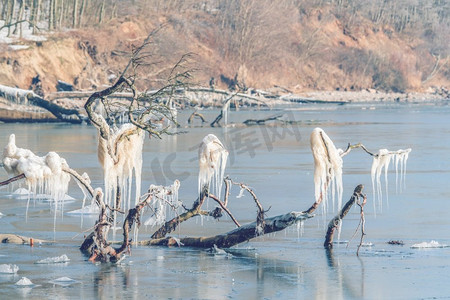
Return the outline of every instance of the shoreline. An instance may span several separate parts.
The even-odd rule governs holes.
[[[270,107],[280,105],[301,104],[317,104],[321,105],[334,104],[344,105],[349,104],[392,104],[396,103],[413,104],[430,104],[434,105],[445,104],[449,104],[450,98],[450,91],[445,88],[440,88],[429,92],[421,93],[417,92],[399,93],[392,93],[382,92],[370,89],[359,91],[310,91],[297,94],[271,95],[266,95],[260,98]],[[59,122],[55,117],[45,110],[34,106],[30,106],[13,103],[0,97],[0,122],[6,123],[15,122],[33,123],[36,122]],[[72,99],[58,99],[57,101],[62,107],[83,110],[84,101],[75,101]],[[213,107],[221,107],[218,103],[211,99],[208,103],[202,103],[204,108]],[[186,105],[182,110],[193,108],[189,105]]]
[[[353,103],[364,103],[368,102],[381,103],[394,103],[398,102],[411,103],[425,103],[445,101],[450,101],[450,91],[445,88],[440,88],[438,89],[431,89],[430,91],[421,93],[417,92],[398,93],[390,92],[383,92],[372,89],[368,89],[360,91],[314,91],[301,93],[297,95],[309,99],[313,99],[325,103],[330,102]],[[294,96],[285,96],[284,98],[288,99]]]

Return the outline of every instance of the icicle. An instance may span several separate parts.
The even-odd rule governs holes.
[[[343,189],[342,174],[343,161],[340,155],[342,150],[336,148],[332,141],[321,128],[315,128],[312,133],[310,138],[310,142],[315,164],[314,169],[315,201],[318,202],[321,197],[323,210],[326,213],[328,197],[328,191],[331,184],[332,188],[332,193],[333,209],[336,196],[337,196],[337,206],[339,211],[342,205],[342,193]]]
[[[221,189],[228,156],[228,152],[218,138],[214,134],[209,134],[203,139],[199,149],[199,166],[198,189],[199,196],[201,195],[202,189],[206,186],[209,191],[217,195],[220,200],[221,194]],[[212,184],[213,191],[209,190]]]
[[[297,236],[299,239],[302,235],[303,237],[304,231],[304,220],[300,220],[302,221],[297,222]]]
[[[412,149],[401,150],[395,151],[390,151],[386,149],[380,149],[377,154],[373,157],[373,161],[371,169],[371,174],[373,194],[374,204],[374,211],[376,211],[376,203],[381,211],[382,205],[383,196],[381,180],[381,174],[384,170],[385,191],[386,195],[387,202],[388,200],[388,171],[389,165],[392,159],[394,161],[396,176],[396,189],[398,192],[400,186],[400,193],[402,190],[402,186],[404,185],[406,166],[406,161]],[[398,165],[400,165],[400,181],[398,174],[399,170]]]
[[[130,124],[124,124],[111,135],[110,140],[106,140],[99,136],[98,157],[104,171],[105,191],[105,203],[116,208],[116,203],[117,188],[121,189],[122,201],[121,209],[126,210],[137,204],[140,195],[141,183],[142,161],[142,152],[145,135],[143,131]],[[113,149],[116,153],[116,162],[108,153],[108,148]],[[135,193],[134,201],[132,201],[131,192],[133,180],[134,173]],[[124,133],[135,130],[136,132],[123,138]]]

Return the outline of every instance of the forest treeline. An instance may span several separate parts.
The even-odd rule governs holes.
[[[430,86],[448,86],[450,75],[450,17],[450,1],[443,0],[260,0],[86,0],[3,0],[0,5],[2,29],[8,31],[8,35],[21,35],[24,27],[32,28],[33,32],[64,32],[70,29],[80,31],[94,29],[98,31],[125,22],[132,22],[143,31],[156,26],[157,22],[167,24],[169,28],[159,40],[159,49],[168,56],[184,52],[197,53],[200,67],[200,80],[205,83],[213,76],[219,84],[225,85],[234,80],[240,82],[243,87],[250,86],[264,88],[280,85],[294,90],[311,89],[338,89],[357,90],[367,88],[400,92],[411,90],[422,90]],[[97,50],[111,54],[120,43],[97,46]],[[98,38],[89,43],[109,43]],[[96,63],[103,64],[100,58]]]

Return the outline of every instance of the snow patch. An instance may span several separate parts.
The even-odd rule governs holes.
[[[27,45],[9,45],[9,47],[10,49],[15,51],[20,50],[24,50],[29,48],[31,46]]]

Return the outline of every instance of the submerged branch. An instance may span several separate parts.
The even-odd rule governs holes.
[[[201,197],[197,198],[192,207],[192,208],[181,214],[164,223],[157,231],[155,231],[151,237],[153,239],[157,239],[164,238],[168,234],[176,229],[179,224],[190,219],[190,218],[201,215],[208,215],[208,213],[201,210],[201,207],[206,199],[208,194],[205,190],[201,193]]]
[[[174,244],[174,238],[168,237],[139,242],[141,245],[156,246],[162,246],[160,245],[168,246],[176,244],[189,247],[204,248],[210,248],[215,245],[220,248],[228,248],[247,241],[254,238],[259,237],[256,233],[258,224],[256,221],[237,228],[227,233],[209,237],[189,237],[181,238]],[[313,216],[304,212],[292,212],[285,214],[265,219],[265,234],[271,233],[283,230],[296,223],[312,217]]]
[[[332,248],[333,246],[333,239],[334,233],[342,219],[346,216],[350,209],[357,200],[361,197],[363,197],[362,191],[364,187],[361,183],[355,189],[353,194],[350,199],[343,207],[335,217],[329,222],[327,231],[325,239],[324,246],[326,248]]]

